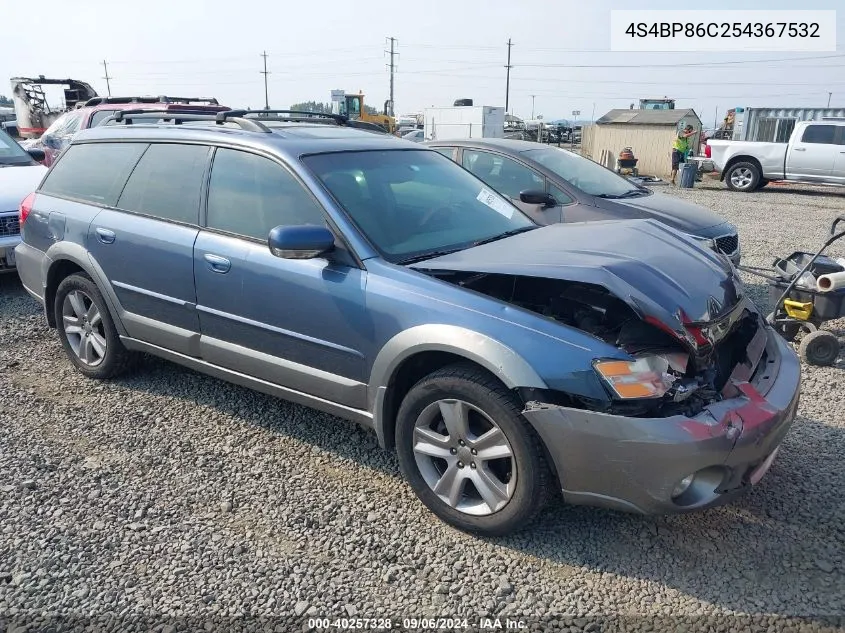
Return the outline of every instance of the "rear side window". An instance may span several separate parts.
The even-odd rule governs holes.
[[[200,198],[203,178],[211,149],[206,146],[171,144],[152,144],[140,160],[129,178],[116,206],[122,209],[173,221],[198,225]]]
[[[114,206],[128,176],[148,145],[143,143],[90,143],[69,146],[62,154],[47,177],[40,190],[41,193],[84,201],[106,206]]]
[[[804,130],[801,141],[805,143],[826,144],[834,144],[834,138],[836,126],[832,125],[810,125]]]

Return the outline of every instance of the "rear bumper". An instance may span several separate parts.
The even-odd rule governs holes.
[[[18,274],[25,289],[28,293],[41,302],[44,303],[45,288],[42,276],[42,271],[47,257],[45,253],[25,243],[20,242],[15,249]]]
[[[631,418],[537,403],[530,403],[523,413],[545,442],[559,475],[564,498],[570,503],[595,505],[644,514],[669,514],[702,509],[726,503],[755,484],[772,463],[768,459],[779,446],[795,418],[800,392],[800,366],[796,355],[784,340],[767,327],[765,332],[765,354],[750,381],[733,380],[736,396],[712,404],[696,417]],[[673,499],[673,491],[681,480],[694,472],[695,478],[687,490]]]

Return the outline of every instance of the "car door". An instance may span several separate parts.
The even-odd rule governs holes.
[[[845,184],[845,125],[838,125],[836,132],[836,153],[834,159],[834,164],[831,181],[841,184]]]
[[[88,251],[105,273],[120,304],[122,321],[130,337],[183,354],[199,356],[199,319],[195,310],[196,298],[194,286],[193,255],[194,243],[199,232],[199,208],[211,152],[210,146],[172,143],[157,143],[148,146],[132,171],[113,208],[104,208],[89,225]],[[98,150],[107,149],[111,144],[97,144]]]
[[[462,165],[496,191],[509,198],[511,202],[539,224],[549,224],[561,221],[561,207],[544,208],[539,205],[522,203],[519,194],[523,191],[547,191],[547,183],[543,175],[516,160],[498,153],[474,149],[464,148],[462,152]]]
[[[280,385],[355,408],[366,407],[364,347],[371,320],[366,311],[365,296],[366,272],[338,255],[305,260],[285,259],[272,255],[266,242],[271,229],[280,225],[327,224],[322,207],[290,170],[269,157],[235,149],[219,148],[215,151],[208,189],[205,227],[199,234],[194,251],[194,267],[201,332],[201,354],[208,362]]]
[[[835,160],[838,153],[838,147],[835,143],[836,126],[831,124],[809,124],[803,131],[800,137],[789,147],[786,163],[786,175],[788,179],[826,180],[832,176]]]

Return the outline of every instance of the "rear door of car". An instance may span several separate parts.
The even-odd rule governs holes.
[[[835,140],[836,142],[836,153],[834,159],[834,167],[832,173],[831,180],[840,184],[845,184],[845,125],[840,124],[836,126],[837,128]]]
[[[789,146],[786,164],[786,178],[791,179],[818,180],[826,180],[832,176],[835,162],[840,147],[835,144],[837,126],[829,123],[813,123],[806,126],[800,136]]]
[[[270,252],[267,241],[270,230],[279,225],[326,225],[323,207],[291,170],[272,157],[243,150],[218,148],[214,155],[203,222],[194,252],[194,271],[202,336],[201,350],[204,361],[354,408],[366,407],[364,348],[371,317],[367,314],[365,297],[366,271],[335,256],[301,260],[279,258]]]
[[[139,144],[124,144],[127,148],[139,153],[139,159],[114,203],[102,209],[90,225],[87,244],[89,252],[105,273],[120,304],[122,322],[131,337],[184,354],[198,356],[199,336],[199,320],[195,310],[196,298],[193,268],[193,248],[199,229],[199,208],[211,153],[210,146],[178,143],[153,143],[146,146]],[[98,144],[107,148],[110,144]]]

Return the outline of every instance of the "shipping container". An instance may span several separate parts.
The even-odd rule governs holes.
[[[505,111],[503,107],[481,106],[460,106],[458,107],[434,107],[425,109],[425,123],[424,127],[426,140],[443,140],[477,138],[503,138],[504,132]]]
[[[800,121],[822,120],[826,118],[836,118],[845,119],[845,108],[736,108],[732,133],[729,139],[733,140],[787,143],[796,123]]]

